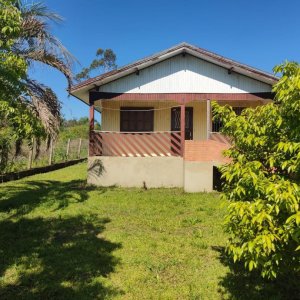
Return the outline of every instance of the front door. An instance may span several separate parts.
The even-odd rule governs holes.
[[[193,138],[193,107],[186,107],[185,110],[185,139],[188,140],[192,140]],[[181,111],[180,107],[176,107],[171,109],[171,131],[180,131],[181,115]]]

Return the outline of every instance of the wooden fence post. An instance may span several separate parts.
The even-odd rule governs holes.
[[[52,165],[53,153],[53,142],[51,138],[50,142],[49,155],[49,165]]]
[[[31,147],[28,158],[28,163],[27,168],[28,170],[31,169],[32,165],[33,158],[34,144],[34,138],[32,138],[31,141]]]
[[[82,143],[82,139],[80,137],[79,141],[78,150],[77,156],[79,160],[80,159],[81,147]]]
[[[70,143],[70,139],[68,139],[67,146],[66,155],[66,159],[67,161],[69,157]]]

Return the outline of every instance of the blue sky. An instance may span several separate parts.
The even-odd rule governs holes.
[[[65,21],[60,25],[52,25],[51,30],[56,35],[83,66],[88,65],[95,56],[96,48],[112,48],[117,55],[117,65],[121,66],[160,51],[184,41],[263,70],[271,72],[274,65],[278,64],[287,59],[300,62],[300,41],[299,37],[300,19],[298,13],[300,9],[300,1],[296,0],[281,1],[277,0],[188,0],[125,0],[48,0],[44,3],[52,10],[64,17]],[[33,74],[37,79],[52,87],[63,104],[63,114],[67,119],[88,116],[88,107],[73,97],[68,97],[66,90],[66,82],[63,76],[45,67],[35,67]],[[75,71],[80,71],[79,66]]]

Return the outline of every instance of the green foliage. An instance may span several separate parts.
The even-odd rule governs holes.
[[[25,78],[27,69],[27,66],[23,58],[13,53],[12,47],[21,31],[21,13],[15,6],[15,1],[7,0],[0,0],[0,101],[7,101],[12,99],[18,95],[23,90],[21,85],[20,80]]]
[[[0,0],[0,129],[0,170],[4,171],[7,167],[7,143],[11,147],[14,142],[20,144],[24,139],[29,144],[33,136],[39,140],[48,137],[55,138],[59,129],[60,123],[60,104],[56,96],[51,89],[36,81],[29,78],[28,73],[29,68],[36,62],[42,63],[52,67],[58,70],[66,76],[70,86],[71,78],[71,73],[70,69],[71,61],[71,56],[68,52],[54,36],[49,32],[48,25],[48,21],[59,21],[60,17],[56,14],[49,11],[43,4],[39,3],[24,4],[24,2],[16,0]]]
[[[18,140],[17,135],[21,132],[13,130],[10,125],[15,125],[17,129],[21,127],[17,126],[22,124],[26,121],[23,108],[19,112],[18,108],[22,108],[21,104],[14,99],[24,91],[22,82],[20,81],[26,77],[27,66],[24,59],[18,56],[12,52],[11,48],[21,30],[21,13],[15,6],[15,1],[4,0],[0,0],[0,173],[3,173],[7,167],[9,154],[12,142]],[[23,130],[28,130],[26,125]]]
[[[28,127],[25,121],[30,118],[24,118],[24,106],[19,102],[15,100],[20,94],[24,92],[24,87],[22,80],[26,78],[27,66],[25,59],[15,54],[12,50],[12,46],[16,41],[21,31],[21,27],[22,19],[20,10],[15,5],[16,1],[4,0],[0,0],[0,113],[1,119],[0,123],[1,127],[12,125],[18,130],[13,132],[15,137],[17,135],[19,130],[26,131],[28,132]],[[5,148],[7,135],[3,135],[0,139],[4,142],[3,147]],[[25,124],[24,128],[22,128],[21,124]],[[3,163],[4,159],[1,160]]]
[[[59,135],[59,140],[61,140],[65,141],[69,139],[77,139],[79,138],[84,139],[88,139],[89,137],[89,119],[86,117],[84,117],[79,119],[65,120],[63,121]],[[100,130],[101,128],[100,124],[97,122],[95,122],[95,128],[96,130]]]
[[[15,5],[16,1],[10,0],[0,0],[0,45],[1,49],[8,49],[13,45],[14,41],[18,36],[20,32],[21,26],[21,15],[20,11]]]
[[[15,113],[10,113],[9,123],[2,121],[6,118],[0,118],[0,124],[3,124],[0,128],[0,174],[3,174],[11,172],[16,172],[27,169],[29,152],[33,147],[34,158],[32,164],[32,168],[44,166],[48,165],[49,161],[49,141],[40,139],[39,141],[37,138],[32,146],[31,140],[24,144],[20,138],[21,137],[33,134],[32,131],[32,127],[40,125],[40,123],[32,124],[38,120],[28,114],[28,110],[24,109],[23,114],[16,114],[21,112],[21,108],[14,111],[13,107],[6,107],[3,112],[9,109]],[[81,139],[81,146],[80,157],[82,158],[87,157],[88,153],[89,121],[88,117],[79,119],[67,120],[63,121],[58,135],[56,140],[52,142],[53,150],[52,163],[57,163],[78,158],[79,139]],[[19,127],[23,131],[15,132],[12,125],[15,120],[19,121],[24,120],[32,126]],[[69,154],[67,158],[66,152],[68,141],[70,139]],[[95,128],[100,130],[100,125],[96,121]],[[44,133],[42,126],[40,136]]]
[[[100,48],[96,51],[96,56],[97,58],[92,61],[89,67],[83,68],[81,72],[76,75],[75,78],[77,81],[81,81],[81,80],[90,78],[90,76],[91,72],[96,70],[101,69],[105,72],[116,69],[117,68],[116,61],[116,56],[112,49],[108,49],[104,50]]]
[[[30,137],[38,135],[40,137],[46,136],[44,130],[40,122],[35,117],[26,107],[24,104],[18,101],[0,101],[0,174],[5,173],[14,169],[13,160],[8,158],[13,156],[17,153],[11,153],[13,148],[17,149],[19,147],[13,147],[14,144],[17,144],[24,139],[28,139],[28,144],[30,144],[29,136]],[[28,145],[31,147],[33,145]]]
[[[214,103],[213,108],[215,114],[223,121],[224,125],[221,131],[232,139],[232,146],[225,154],[232,159],[231,163],[220,167],[224,181],[223,197],[230,202],[226,219],[226,227],[230,235],[227,251],[234,261],[243,261],[245,265],[250,271],[258,269],[264,277],[271,278],[290,272],[300,272],[300,188],[299,184],[300,174],[300,65],[291,61],[274,68],[276,73],[282,73],[282,77],[273,89],[276,94],[275,102],[253,109],[249,108],[243,111],[242,116],[237,116],[229,106],[222,107]]]

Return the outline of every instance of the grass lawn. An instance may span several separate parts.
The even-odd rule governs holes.
[[[0,185],[0,299],[245,299],[292,299],[280,284],[262,283],[257,275],[249,276],[229,263],[223,253],[226,237],[222,230],[222,225],[225,208],[221,204],[217,193],[185,194],[179,189],[151,189],[146,191],[141,189],[99,188],[85,186],[86,164],[80,164],[54,172],[33,176],[23,180]]]

